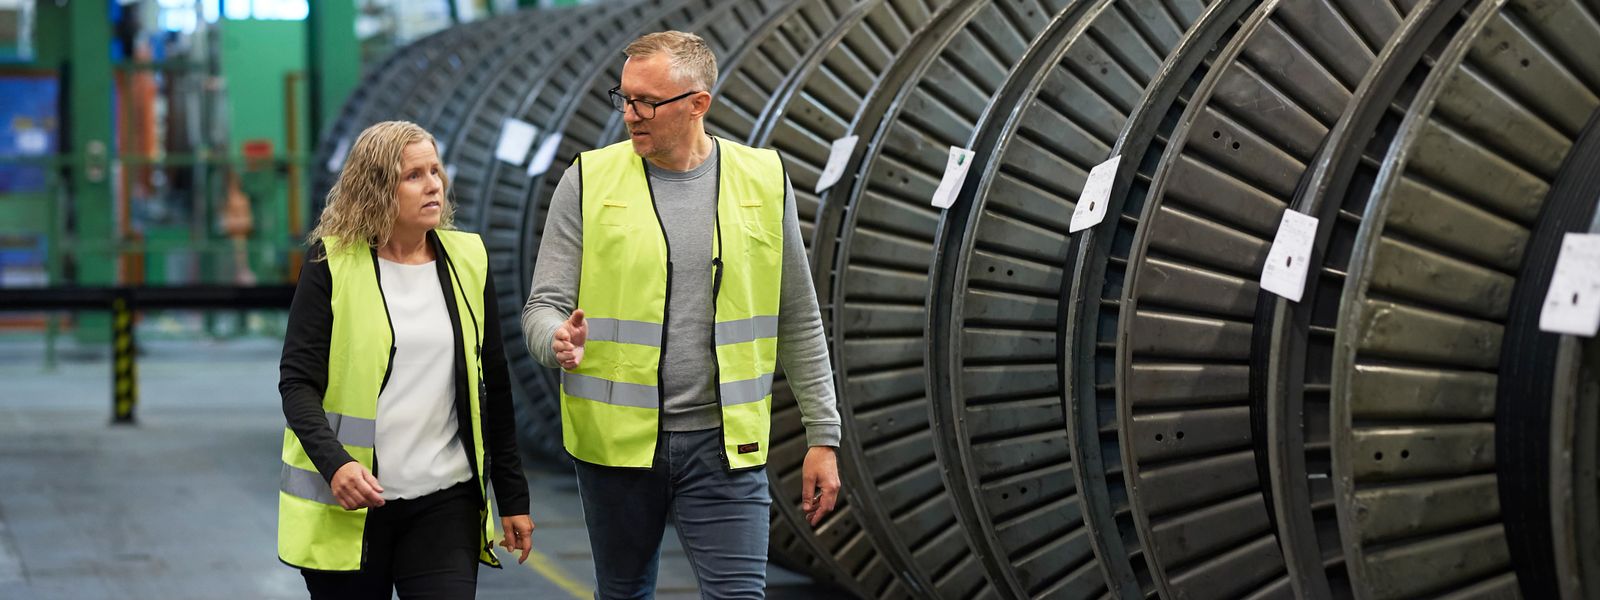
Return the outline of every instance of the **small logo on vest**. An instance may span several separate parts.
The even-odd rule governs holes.
[[[740,445],[737,448],[739,454],[747,454],[757,452],[759,449],[759,443],[749,443]]]

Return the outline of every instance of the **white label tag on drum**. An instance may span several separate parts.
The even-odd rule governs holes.
[[[1106,215],[1108,202],[1121,157],[1118,155],[1094,167],[1088,175],[1072,216],[1069,227],[1069,233],[1075,233],[1102,223]]]
[[[521,166],[526,159],[539,132],[538,128],[530,123],[513,118],[506,118],[503,122],[495,153],[497,160]]]
[[[340,139],[333,153],[328,159],[326,166],[328,172],[336,173],[340,171],[350,149],[351,143],[350,138],[346,137]]]
[[[951,146],[950,152],[942,179],[932,198],[932,205],[942,209],[947,209],[953,204],[960,192],[974,155],[972,151],[954,146]]]
[[[1286,210],[1283,214],[1280,226],[1266,259],[1260,281],[1260,288],[1295,302],[1300,302],[1305,288],[1311,253],[1319,219],[1291,210]]]
[[[835,140],[832,144],[829,157],[814,189],[814,193],[819,194],[832,186],[841,179],[850,157],[860,137],[852,135]]]
[[[1600,330],[1600,234],[1567,233],[1564,238],[1540,317],[1539,329],[1545,332],[1592,337]]]
[[[563,133],[557,132],[547,136],[541,143],[527,170],[527,176],[534,177],[543,174],[548,171],[553,162],[556,152],[563,137]]]

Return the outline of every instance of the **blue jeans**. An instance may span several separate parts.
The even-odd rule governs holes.
[[[765,468],[730,473],[723,465],[721,429],[690,432],[661,432],[652,470],[604,467],[575,460],[578,480],[598,581],[596,597],[601,600],[653,598],[655,589],[660,545],[668,517],[672,519],[705,599],[764,599],[771,498]]]

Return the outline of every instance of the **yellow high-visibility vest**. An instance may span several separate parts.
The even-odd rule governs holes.
[[[391,367],[393,335],[377,273],[376,259],[367,244],[353,243],[340,248],[335,237],[322,240],[330,252],[332,329],[329,347],[328,381],[322,404],[330,424],[347,452],[369,470],[374,470],[378,398]],[[369,509],[346,510],[341,507],[292,430],[284,428],[279,504],[278,543],[279,559],[290,566],[323,571],[357,571],[364,565],[364,529]],[[472,460],[476,469],[482,527],[479,561],[499,567],[489,542],[494,536],[485,489],[484,432],[479,394],[481,371],[479,364],[483,338],[485,308],[482,304],[489,261],[481,239],[475,234],[453,231],[435,230],[446,253],[453,284],[448,293],[455,298],[466,363],[471,421],[473,436]]]
[[[576,305],[585,312],[589,330],[584,359],[576,370],[562,371],[561,398],[564,447],[575,459],[598,465],[643,468],[652,467],[663,399],[660,378],[669,288],[669,249],[642,158],[633,152],[631,142],[623,142],[580,155],[583,224],[581,280]],[[730,470],[764,466],[769,449],[771,394],[775,366],[782,268],[785,174],[776,151],[751,148],[719,138],[720,162],[715,226],[703,242],[712,246],[714,263],[701,266],[679,264],[678,268],[704,268],[712,271],[714,304],[713,357],[716,370],[715,393],[720,400],[725,463]]]

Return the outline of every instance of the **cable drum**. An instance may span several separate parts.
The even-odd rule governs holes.
[[[1551,467],[1569,461],[1571,436],[1552,427],[1557,394],[1554,370],[1561,357],[1561,337],[1540,331],[1539,323],[1554,276],[1556,260],[1567,234],[1590,230],[1600,198],[1600,111],[1596,112],[1574,143],[1555,178],[1530,237],[1519,278],[1512,294],[1498,374],[1495,433],[1497,478],[1508,544],[1524,597],[1558,597],[1557,547],[1578,548],[1573,528],[1552,528],[1552,505],[1569,504],[1575,493],[1570,486],[1560,487],[1556,473],[1571,473],[1571,468]]]
[[[842,451],[858,469],[849,483],[861,492],[855,499],[868,511],[867,527],[880,545],[891,547],[921,587],[940,597],[969,598],[999,595],[957,514],[951,492],[943,479],[926,403],[923,320],[938,211],[927,204],[944,166],[948,146],[966,146],[988,111],[1011,108],[992,103],[1009,74],[1044,32],[1078,21],[1088,3],[956,3],[946,7],[933,26],[921,32],[858,112],[850,130],[861,136],[862,156],[828,194],[814,250],[827,275],[818,281],[819,295],[835,308],[831,318],[835,367],[848,403],[841,407],[847,434]],[[847,191],[841,202],[832,196]]]
[[[1268,2],[1260,8],[1200,87],[1174,132],[1152,182],[1131,246],[1117,324],[1118,415],[1121,447],[1130,481],[1135,520],[1159,590],[1175,598],[1276,597],[1290,594],[1290,586],[1268,505],[1268,482],[1257,475],[1266,457],[1254,441],[1248,383],[1257,276],[1279,217],[1311,158],[1387,39],[1400,24],[1405,8],[1373,2]]]
[[[1070,216],[1088,169],[1105,158],[1131,114],[1145,109],[1140,103],[1153,82],[1170,80],[1162,70],[1178,48],[1203,54],[1210,44],[1183,43],[1188,35],[1215,38],[1223,19],[1205,19],[1212,26],[1186,32],[1207,13],[1228,13],[1222,3],[1208,9],[1199,2],[1154,3],[1094,2],[1079,20],[1058,25],[1036,41],[994,101],[996,119],[979,124],[969,188],[942,220],[928,304],[931,358],[927,376],[935,407],[933,423],[950,489],[993,579],[1011,587],[1013,597],[1094,597],[1109,585],[1106,574],[1115,573],[1116,596],[1138,595],[1139,586],[1129,564],[1103,565],[1096,560],[1094,529],[1086,526],[1060,396],[1056,327]],[[1125,551],[1107,552],[1098,555],[1126,557]]]
[[[1576,50],[1600,34],[1588,9],[1578,2],[1517,2],[1483,2],[1443,53],[1402,123],[1368,203],[1340,303],[1331,386],[1334,478],[1344,550],[1357,598],[1388,598],[1451,594],[1467,597],[1514,595],[1518,587],[1504,521],[1497,491],[1495,433],[1497,376],[1510,302],[1534,225],[1558,168],[1596,105],[1600,53]]]
[[[1109,222],[1079,232],[1073,239],[1061,292],[1059,336],[1064,350],[1060,364],[1066,420],[1075,468],[1075,480],[1085,503],[1085,518],[1096,538],[1102,559],[1123,597],[1153,597],[1157,591],[1148,560],[1148,551],[1141,546],[1134,521],[1115,414],[1117,391],[1114,379],[1114,318],[1126,272],[1128,243],[1156,169],[1181,115],[1225,46],[1238,35],[1257,2],[1231,2],[1196,29],[1208,33],[1194,40],[1205,52],[1180,53],[1162,71],[1161,80],[1151,87],[1139,112],[1132,116],[1109,154],[1122,157],[1105,201]]]
[[[1518,355],[1508,343],[1502,360],[1509,358],[1531,363],[1514,370],[1526,373],[1514,383],[1503,379],[1500,400],[1519,399],[1528,409],[1538,405],[1527,398],[1537,398],[1541,388],[1549,390],[1548,414],[1497,427],[1521,428],[1520,447],[1529,452],[1542,446],[1551,466],[1547,490],[1540,493],[1550,505],[1550,579],[1536,587],[1567,600],[1600,596],[1600,552],[1595,545],[1600,539],[1600,464],[1600,350],[1600,345],[1591,339],[1530,332],[1540,345],[1539,351]],[[1569,207],[1555,231],[1600,234],[1600,134],[1600,112],[1595,113],[1552,186],[1550,204]],[[1528,269],[1555,269],[1550,247],[1559,243],[1554,236],[1541,236],[1544,261],[1524,261]],[[1527,300],[1531,305],[1525,323],[1536,328],[1536,313],[1542,307],[1541,286],[1529,285]],[[1530,510],[1523,525],[1531,531],[1540,525],[1537,510]],[[1535,428],[1548,426],[1548,444],[1541,444]],[[1532,574],[1518,570],[1526,597]],[[1521,383],[1528,391],[1521,394],[1505,388]],[[1536,476],[1527,478],[1529,487],[1541,484]],[[1539,281],[1547,282],[1552,275],[1539,274]],[[1497,450],[1514,444],[1497,442]],[[1548,362],[1528,360],[1538,357]]]
[[[1435,1],[1420,3],[1380,55],[1377,63],[1355,92],[1355,100],[1329,134],[1290,208],[1317,217],[1322,226],[1309,264],[1320,265],[1299,303],[1263,294],[1262,299],[1270,308],[1257,310],[1255,354],[1262,355],[1251,372],[1253,393],[1264,401],[1274,516],[1291,579],[1300,598],[1349,598],[1351,591],[1334,509],[1329,441],[1327,384],[1335,311],[1330,308],[1344,283],[1349,256],[1365,202],[1384,150],[1416,91],[1431,70],[1430,51],[1434,56],[1463,21],[1462,6],[1473,2]]]

